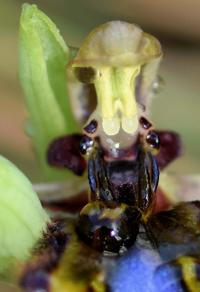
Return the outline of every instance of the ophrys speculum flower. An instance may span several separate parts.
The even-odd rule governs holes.
[[[118,291],[114,284],[117,272],[118,259],[106,258],[102,255],[118,255],[127,251],[127,256],[131,256],[129,249],[134,244],[140,230],[146,237],[146,241],[151,243],[155,252],[159,251],[162,258],[166,255],[162,253],[162,246],[166,241],[168,244],[189,242],[190,237],[199,246],[197,228],[198,224],[199,204],[195,203],[180,205],[173,210],[155,215],[155,211],[159,211],[156,194],[159,176],[159,171],[180,154],[180,139],[176,133],[156,131],[148,119],[148,113],[150,98],[152,92],[151,88],[156,77],[156,72],[162,53],[159,42],[153,37],[143,32],[138,26],[118,21],[105,24],[96,29],[88,36],[78,52],[67,65],[71,97],[77,99],[73,94],[83,87],[85,91],[87,87],[93,87],[93,93],[97,99],[95,111],[88,112],[89,120],[84,126],[84,136],[71,134],[54,140],[49,147],[48,156],[49,163],[55,166],[68,168],[76,174],[81,175],[85,170],[87,164],[90,189],[89,203],[82,209],[79,218],[59,217],[60,223],[50,225],[49,230],[36,253],[36,257],[29,264],[23,278],[22,283],[26,290],[36,291],[39,289],[55,291],[104,291],[108,289]],[[58,32],[46,16],[40,13],[35,6],[25,6],[23,15],[29,15],[31,22],[37,29],[37,37],[33,32],[34,40],[40,40],[31,52],[35,55],[36,47],[41,49],[42,45],[52,49],[46,52],[54,52],[53,44],[58,44],[56,50],[66,53],[67,49],[60,39]],[[63,66],[67,63],[63,56],[57,60],[54,54],[43,54],[49,62],[43,63],[41,76],[45,75],[44,84],[39,84],[46,89],[44,93],[50,110],[57,111],[59,123],[58,131],[54,128],[59,137],[65,129],[65,118],[60,107],[56,90],[52,94],[50,85],[55,85],[52,78],[54,67],[50,66],[52,62],[60,67],[63,87]],[[193,250],[189,244],[186,253],[184,248],[179,250],[178,256],[191,256],[191,258],[181,258],[172,264],[182,268],[183,275],[182,279],[187,287],[194,288],[194,282],[185,277],[185,265],[189,262],[198,267],[198,249]],[[26,82],[33,80],[35,76],[28,75],[30,79],[24,78],[24,85],[26,93],[31,93],[31,100],[41,95],[37,82],[32,87],[28,88]],[[38,123],[45,135],[51,127],[51,114],[49,119],[37,110],[32,112],[37,122],[45,117],[45,127]],[[26,22],[23,22],[22,40],[24,46],[28,37],[26,29]],[[34,70],[34,57],[28,65]],[[43,152],[49,141],[49,135],[44,143]],[[110,274],[113,282],[108,279]],[[112,275],[111,270],[117,271]],[[70,132],[66,128],[66,135]],[[45,35],[52,36],[46,39]],[[26,73],[37,72],[32,70]],[[196,262],[191,260],[196,258]]]

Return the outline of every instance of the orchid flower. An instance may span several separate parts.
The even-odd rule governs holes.
[[[36,151],[48,183],[34,185],[35,191],[23,174],[4,158],[0,158],[0,171],[1,209],[0,222],[2,226],[0,244],[0,258],[12,257],[19,261],[29,260],[23,265],[20,277],[20,285],[27,291],[110,291],[117,292],[123,289],[127,292],[138,291],[154,292],[159,291],[185,291],[184,287],[193,291],[200,286],[200,281],[194,270],[200,267],[199,248],[199,225],[200,205],[198,201],[200,194],[200,176],[169,174],[165,169],[171,162],[182,154],[182,143],[179,135],[171,131],[156,130],[148,115],[159,64],[163,55],[159,41],[136,25],[120,21],[112,21],[95,28],[86,38],[79,49],[72,49],[66,45],[54,23],[34,5],[24,4],[20,21],[20,77],[30,118],[26,123],[26,128]],[[90,190],[88,197],[85,175],[87,170]],[[48,216],[41,205],[35,192],[36,190]]]

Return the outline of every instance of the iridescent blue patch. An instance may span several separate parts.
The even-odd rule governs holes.
[[[148,248],[134,247],[125,255],[118,259],[116,264],[111,273],[108,280],[111,287],[111,291],[116,292],[173,292],[182,292],[183,290],[181,287],[179,280],[181,279],[177,276],[177,271],[172,267],[168,265],[163,265],[162,260],[157,252],[153,250]]]

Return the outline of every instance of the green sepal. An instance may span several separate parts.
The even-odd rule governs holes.
[[[46,153],[49,143],[56,137],[71,133],[78,132],[79,128],[73,116],[66,87],[66,66],[70,57],[70,52],[54,23],[42,12],[34,5],[24,4],[22,10],[20,22],[20,79],[24,92],[29,115],[27,130],[31,136],[44,171],[48,180],[55,180],[59,177],[66,177],[66,172],[55,170],[49,167],[46,162]]]

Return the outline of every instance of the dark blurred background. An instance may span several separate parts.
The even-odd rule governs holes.
[[[183,173],[200,171],[200,97],[200,0],[177,0],[171,1],[149,0],[103,0],[99,1],[93,0],[42,0],[40,1],[26,1],[30,3],[35,3],[57,24],[67,44],[74,46],[79,46],[82,40],[93,27],[106,21],[118,19],[137,23],[146,31],[151,33],[159,38],[165,55],[160,70],[160,74],[164,80],[165,84],[161,92],[155,97],[152,109],[152,118],[157,128],[166,128],[175,130],[181,134],[185,145],[185,155],[169,168]],[[18,78],[18,31],[20,12],[23,1],[17,0],[0,0],[0,109],[0,153],[12,160],[33,180],[37,180],[39,174],[29,140],[23,132],[23,124],[25,113],[23,102],[23,97]]]

